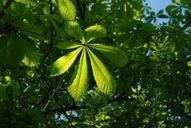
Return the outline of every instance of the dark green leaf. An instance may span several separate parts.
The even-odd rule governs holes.
[[[99,51],[104,55],[113,63],[117,66],[121,67],[125,65],[127,63],[128,59],[124,52],[121,50],[115,47],[105,45],[101,44],[89,44],[89,46]]]

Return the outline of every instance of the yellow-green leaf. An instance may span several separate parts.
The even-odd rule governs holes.
[[[178,4],[180,3],[180,0],[172,0],[173,3]]]
[[[115,91],[116,87],[116,82],[115,80],[108,70],[98,57],[89,49],[88,50],[88,54],[91,62],[92,72],[93,70],[93,75],[99,90],[104,93],[108,94],[109,93],[113,93]]]
[[[82,49],[81,47],[73,51],[67,55],[65,55],[59,58],[50,66],[49,67],[50,72],[50,76],[57,76],[66,72],[71,66],[74,62],[78,55]]]
[[[84,48],[80,59],[80,60],[77,70],[76,75],[72,82],[72,83],[68,88],[68,90],[72,97],[77,101],[81,99],[83,97],[87,90],[88,86],[87,87],[88,79],[88,70],[87,66],[86,51]]]
[[[75,20],[76,14],[76,10],[74,4],[69,0],[58,0],[58,4],[60,13],[64,20]]]
[[[191,67],[191,61],[188,61],[187,63],[188,67]]]

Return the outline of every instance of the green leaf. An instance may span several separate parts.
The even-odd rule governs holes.
[[[81,42],[85,42],[84,39],[85,41],[83,34],[83,32],[79,24],[75,21],[69,21],[65,23],[65,30],[68,35],[76,39],[76,40],[80,40]]]
[[[89,46],[99,51],[105,56],[113,63],[117,66],[120,67],[124,66],[127,62],[128,60],[128,59],[124,52],[121,50],[115,47],[103,45],[104,44],[89,44]]]
[[[180,3],[180,0],[172,0],[173,3],[178,4]]]
[[[168,14],[169,15],[173,17],[175,17],[178,13],[179,9],[178,11],[178,6],[174,5],[170,5],[166,7],[166,11]]]
[[[28,0],[15,0],[16,2],[21,3],[27,5],[33,2],[30,1]]]
[[[191,61],[188,61],[187,63],[188,67],[191,67]]]
[[[169,18],[169,16],[165,14],[161,14],[156,17],[160,18]]]
[[[0,11],[2,11],[4,7],[3,3],[4,2],[0,1]]]
[[[98,38],[102,38],[106,36],[106,29],[100,25],[94,25],[92,26],[91,26],[85,29],[86,43],[90,43],[89,42]]]
[[[58,0],[58,4],[60,13],[64,20],[75,20],[76,15],[76,11],[75,7],[71,1],[69,0]]]
[[[25,50],[24,57],[22,61],[24,64],[30,67],[37,66],[40,62],[39,63],[40,57],[40,51],[35,45],[34,41],[28,38],[26,38],[25,43]]]
[[[50,66],[49,67],[48,69],[50,70],[50,74],[51,78],[53,76],[57,76],[66,72],[71,66],[74,62],[78,55],[82,49],[81,47],[73,51],[67,55],[65,55],[59,58]]]
[[[1,44],[0,42],[0,62],[4,63],[5,64],[16,65],[20,63],[23,57],[24,53],[24,43],[23,39],[19,37],[16,35],[10,35],[10,38],[4,37],[0,40]]]
[[[83,97],[87,90],[88,86],[87,87],[88,79],[88,71],[87,64],[86,51],[84,48],[81,56],[80,61],[78,66],[76,75],[72,83],[68,88],[68,90],[72,97],[77,101],[79,100]]]
[[[116,88],[116,82],[115,80],[108,70],[98,57],[89,49],[88,50],[88,54],[90,59],[93,72],[93,75],[99,90],[104,93],[108,94],[110,93],[114,93],[114,92]]]
[[[59,38],[63,38],[64,29],[65,28],[61,26],[63,26],[61,22],[60,24],[60,17],[54,15],[50,17],[49,16],[50,21],[52,24],[55,30],[56,34]]]
[[[60,49],[73,49],[77,48],[81,46],[80,44],[68,42],[64,41],[65,42],[60,42],[55,45],[55,47],[59,48]]]

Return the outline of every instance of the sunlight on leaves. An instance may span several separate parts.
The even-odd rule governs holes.
[[[76,15],[76,11],[75,7],[71,1],[69,0],[58,0],[58,4],[60,13],[64,20],[75,20]]]
[[[94,77],[99,90],[107,94],[112,93],[114,93],[116,86],[116,82],[115,80],[108,70],[98,57],[90,50],[88,48],[88,54],[90,59],[93,72]]]
[[[79,99],[83,97],[86,92],[88,87],[88,70],[87,66],[86,51],[84,48],[80,59],[79,65],[78,63],[77,73],[74,79],[73,80],[72,84],[68,87],[68,90],[71,95],[76,101],[81,100]]]
[[[50,76],[57,76],[66,72],[71,66],[74,62],[78,55],[82,49],[83,48],[79,48],[73,51],[67,55],[65,55],[57,59],[49,68],[50,72]]]

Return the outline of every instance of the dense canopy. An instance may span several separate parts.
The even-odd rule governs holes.
[[[191,5],[190,0],[172,0],[171,4],[155,13],[145,0],[0,0],[0,128],[135,128],[155,128],[176,127],[189,128],[191,125]]]

